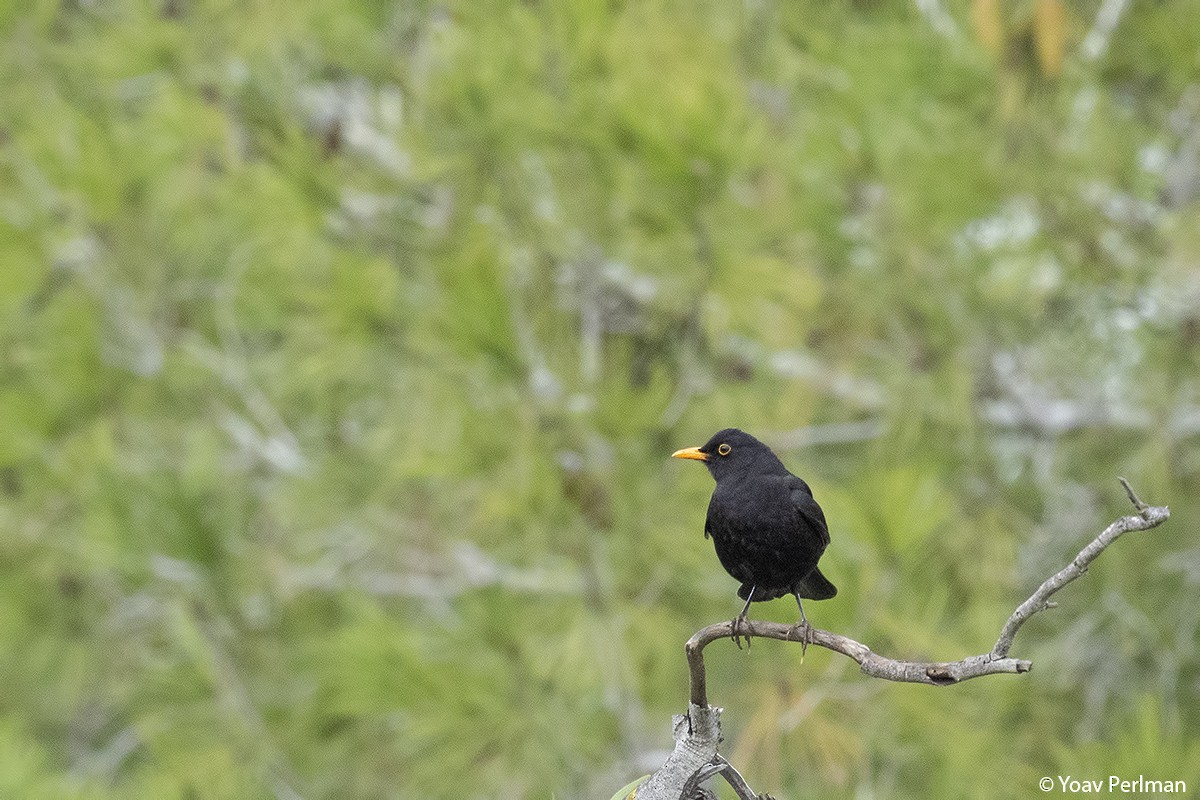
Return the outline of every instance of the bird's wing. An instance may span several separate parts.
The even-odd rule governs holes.
[[[821,508],[813,497],[811,490],[803,480],[793,475],[789,475],[788,480],[792,502],[794,506],[803,519],[819,532],[823,545],[829,545],[830,537],[825,517]]]

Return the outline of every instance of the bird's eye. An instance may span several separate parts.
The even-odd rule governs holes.
[[[718,453],[722,456],[727,456],[731,452],[731,448],[729,444],[725,443],[721,443],[718,447]]]

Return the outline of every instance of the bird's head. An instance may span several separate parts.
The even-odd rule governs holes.
[[[751,435],[735,428],[727,428],[716,433],[702,446],[682,449],[673,453],[671,457],[703,461],[717,482],[727,477],[747,475],[758,475],[786,473],[786,468],[766,445]]]

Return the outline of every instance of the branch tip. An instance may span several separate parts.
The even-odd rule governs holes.
[[[1123,487],[1130,501],[1138,512],[1142,513],[1146,511],[1148,507],[1136,494],[1126,478],[1118,476],[1119,481]]]

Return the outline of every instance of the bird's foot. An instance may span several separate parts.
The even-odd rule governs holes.
[[[802,660],[806,652],[807,646],[813,642],[812,629],[805,619],[793,624],[787,639],[800,642],[802,646]]]
[[[731,620],[731,638],[738,648],[742,650],[741,638],[744,636],[746,643],[747,650],[751,644],[751,637],[748,627],[746,626],[747,618],[745,614],[740,614]]]

